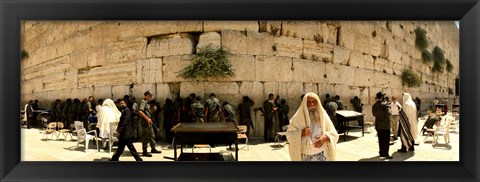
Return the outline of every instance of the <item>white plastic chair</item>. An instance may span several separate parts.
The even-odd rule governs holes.
[[[77,136],[77,148],[78,148],[80,143],[85,142],[85,152],[87,151],[88,147],[89,141],[93,139],[96,143],[97,149],[100,152],[97,138],[97,134],[96,130],[94,130],[87,132],[83,125],[83,122],[79,121],[75,121],[74,123],[75,125],[75,132]],[[88,133],[93,133],[93,135],[92,135]]]
[[[283,127],[282,125],[282,132],[277,132],[276,135],[274,142],[274,145],[279,145],[283,146],[285,145],[281,145],[280,142],[280,138],[286,135],[286,130],[288,129],[288,125],[284,125]]]
[[[444,138],[445,144],[449,144],[450,141],[449,138],[450,125],[452,118],[447,116],[445,120],[446,120],[444,125],[437,127],[434,133],[434,138],[432,144],[433,145],[437,143],[438,143],[438,139],[440,136],[444,136]]]

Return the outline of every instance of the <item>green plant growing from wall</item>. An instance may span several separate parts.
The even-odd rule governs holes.
[[[186,78],[216,78],[221,77],[234,76],[234,71],[231,64],[227,58],[227,52],[221,49],[213,49],[210,45],[202,49],[201,49],[192,57],[190,65],[185,68],[180,72],[179,76]]]
[[[446,59],[446,67],[447,71],[451,73],[453,70],[453,66],[449,59]]]
[[[423,50],[422,53],[422,61],[425,63],[429,63],[433,61],[433,57],[431,53],[427,50]]]
[[[280,29],[281,28],[273,25],[270,25],[270,33],[271,35],[275,35],[275,37],[278,33]]]
[[[316,55],[312,54],[312,56],[311,54],[312,60],[319,61],[320,59],[320,57]]]
[[[314,34],[314,39],[316,43],[323,43],[324,41],[324,39],[322,35],[318,34],[316,34],[315,36]]]
[[[29,58],[29,54],[26,50],[22,49],[20,53],[20,57],[22,61],[23,60]]]
[[[445,59],[445,56],[443,51],[440,47],[436,46],[435,46],[432,52],[433,59],[434,63],[432,70],[434,72],[443,72],[446,63]]]
[[[323,56],[322,61],[326,63],[330,62],[330,59],[326,57],[324,57]]]
[[[401,80],[402,78],[402,84],[407,85],[409,87],[419,87],[421,85],[422,81],[420,77],[410,69],[406,68],[402,71]]]
[[[420,49],[420,50],[424,50],[428,47],[429,43],[429,42],[426,35],[427,31],[423,29],[418,27],[415,30],[415,36],[416,34],[415,43],[416,47]]]

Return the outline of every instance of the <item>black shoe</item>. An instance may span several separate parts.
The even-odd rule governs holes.
[[[391,156],[387,156],[384,158],[389,159],[393,159],[393,157]]]
[[[405,149],[398,149],[397,152],[406,153],[408,151]]]
[[[153,157],[151,156],[153,155],[147,152],[143,152],[143,156],[149,157]]]
[[[109,161],[117,161],[119,160],[114,160],[110,158],[110,159],[107,160]]]
[[[151,152],[152,153],[160,153],[162,152],[156,149],[152,149]]]
[[[413,147],[412,146],[409,150],[408,148],[408,151],[415,151]]]

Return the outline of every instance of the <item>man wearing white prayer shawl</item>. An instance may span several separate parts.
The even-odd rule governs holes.
[[[416,141],[418,132],[419,132],[417,127],[418,123],[416,106],[415,103],[411,97],[412,96],[408,93],[403,93],[403,109],[408,118],[410,125],[411,133],[413,137],[414,141],[415,139]]]
[[[330,118],[322,106],[319,98],[317,94],[310,92],[303,97],[301,104],[295,114],[290,120],[290,123],[286,132],[286,136],[289,143],[289,153],[292,161],[332,161],[336,160],[336,143],[338,142],[339,136]]]
[[[103,148],[107,147],[106,146],[106,140],[109,136],[110,130],[110,126],[113,125],[118,125],[118,123],[120,119],[121,113],[116,106],[114,102],[110,99],[106,99],[103,103],[102,107],[101,108],[99,112],[98,110],[97,116],[98,120],[97,127],[99,130],[99,137],[102,138]]]

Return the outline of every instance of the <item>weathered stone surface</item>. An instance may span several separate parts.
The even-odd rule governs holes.
[[[350,58],[347,65],[354,68],[364,68],[365,66],[365,60],[367,55],[364,55],[363,53],[356,51],[351,51],[350,54]]]
[[[23,75],[24,75],[23,79],[28,80],[35,78],[58,73],[62,72],[62,73],[70,69],[71,67],[71,63],[69,55],[64,57],[62,57],[44,62],[34,66],[28,67],[24,67]]]
[[[247,31],[246,48],[247,55],[248,54],[252,55],[273,56],[274,52],[272,47],[274,44],[274,36],[273,36],[268,33],[264,32],[261,33],[253,31]]]
[[[320,61],[315,61],[298,59],[294,59],[293,62],[293,81],[297,82],[312,83],[324,83],[325,81],[324,74],[326,74],[325,67],[325,63]]]
[[[187,80],[183,78],[179,76],[178,76],[182,69],[183,69],[189,65],[190,63],[191,56],[183,55],[185,56],[171,56],[163,58],[163,68],[162,66],[163,72],[163,83],[178,82],[185,81]]]
[[[367,69],[371,70],[375,70],[375,60],[372,56],[368,55],[365,55],[364,57],[365,59],[364,64],[364,68]]]
[[[87,70],[80,70],[78,74],[78,81],[79,87],[88,87],[94,85],[94,86],[115,85],[121,85],[130,84],[134,82],[136,66],[134,61],[133,63],[129,63],[110,65],[105,65],[101,67],[92,68]]]
[[[117,98],[123,98],[123,95],[115,97],[113,97],[112,90],[112,86],[101,86],[99,87],[94,87],[93,90],[93,94],[94,98],[99,99],[101,98],[106,99],[108,98],[114,100],[112,101],[116,101]]]
[[[354,68],[347,66],[332,64],[326,64],[326,71],[325,71],[327,76],[326,81],[326,83],[331,83],[348,85],[352,85],[354,81],[354,76],[353,78],[354,72]]]
[[[211,31],[217,31],[230,30],[243,31],[247,30],[254,31],[258,31],[259,29],[258,21],[203,21],[203,27],[205,28],[202,30],[206,32]]]
[[[205,32],[207,33],[203,33],[199,36],[199,40],[198,43],[196,47],[197,51],[208,46],[210,46],[215,49],[221,48],[221,35],[217,32]]]
[[[302,53],[303,47],[303,42],[301,38],[285,37],[281,36],[283,37],[275,37],[274,42],[274,47],[275,47],[274,51],[274,55],[284,57],[300,58],[300,54]]]
[[[356,34],[355,39],[356,37],[354,44],[354,49],[355,49],[363,53],[368,54],[375,56],[379,56],[381,53],[382,49],[382,44],[379,37],[372,37],[372,35],[368,35]]]
[[[368,87],[372,86],[375,84],[374,75],[375,72],[371,70],[361,69],[354,69],[354,75],[353,73],[354,80],[353,85],[357,86]]]
[[[329,60],[328,62],[331,62],[333,59],[333,47],[331,44],[323,43],[316,43],[315,41],[309,40],[305,40],[303,41],[304,47],[303,54],[309,58],[310,60],[312,57],[312,56],[319,61],[323,61],[325,58]]]
[[[135,39],[118,42],[107,44],[106,51],[106,58],[105,62],[108,63],[117,63],[137,60],[138,59],[145,58],[145,54],[144,54],[147,41],[145,38],[140,37]]]
[[[290,82],[288,83],[287,84],[287,92],[290,105],[291,108],[296,108],[291,110],[291,112],[295,112],[298,107],[299,107],[300,103],[300,96],[303,94],[305,94],[303,83],[299,82]]]
[[[213,90],[206,90],[206,84],[208,83],[202,82],[198,82],[194,81],[194,82],[189,81],[187,82],[181,82],[180,85],[180,97],[185,98],[189,96],[191,94],[189,93],[194,93],[200,96],[207,95],[215,91]]]
[[[222,36],[222,43],[223,49],[226,49],[229,53],[236,54],[246,54],[247,52],[247,37],[246,33],[239,31],[228,30],[224,30],[221,32]]]
[[[150,58],[152,59],[141,60],[137,62],[137,76],[140,76],[140,78],[137,78],[137,83],[158,83],[162,82],[163,79],[162,66],[163,63],[161,58]]]
[[[404,69],[404,68],[403,64],[396,63],[392,63],[394,64],[390,64],[392,65],[393,73],[395,75],[401,75]]]
[[[350,58],[350,49],[340,46],[333,46],[333,62],[334,64],[338,64],[347,65]]]
[[[276,36],[280,36],[282,35],[282,31],[281,29],[282,25],[282,21],[267,21],[266,26],[267,32],[271,35]],[[275,33],[275,29],[279,30]]]
[[[99,48],[92,49],[90,52],[92,53],[91,57],[89,56],[87,60],[88,60],[87,65],[89,67],[93,67],[100,66],[104,64],[105,64],[105,50],[107,50],[103,47],[97,47]]]
[[[131,91],[133,96],[135,97],[137,102],[140,103],[140,101],[144,99],[144,93],[147,91],[149,91],[154,94],[154,98],[155,98],[157,94],[156,92],[156,88],[155,84],[134,84],[134,85]]]
[[[126,95],[130,95],[130,85],[120,85],[116,86],[112,86],[111,91],[112,98],[116,99],[117,98],[122,98]],[[138,99],[137,101],[139,101]]]
[[[304,86],[304,91],[305,93],[312,92],[317,93],[318,89],[318,84],[309,83],[305,83]]]
[[[144,21],[138,22],[138,31],[142,32],[143,36],[147,37],[161,35],[172,34],[180,32],[202,32],[202,24],[204,24],[200,21],[165,21],[161,20],[163,21]]]
[[[208,93],[215,92],[213,93],[220,94],[225,94],[238,95],[239,91],[239,85],[235,82],[205,82],[205,92]]]
[[[71,57],[70,62],[71,60],[71,65],[73,68],[80,69],[87,68],[88,66],[88,61],[89,57],[88,57],[90,52],[85,50],[85,51],[76,52],[71,54]]]
[[[168,35],[156,37],[152,38],[149,44],[146,46],[147,58],[157,57],[161,57],[177,55],[193,54],[194,44],[192,37],[188,34],[174,34],[172,35]]]
[[[165,99],[169,98],[173,100],[174,96],[171,91],[170,86],[167,84],[157,84],[157,95],[153,96],[162,104],[162,107],[165,102]]]
[[[317,22],[315,21],[283,21],[282,24],[282,35],[289,37],[296,37],[309,39],[313,40],[315,34],[316,36],[317,32]]]
[[[382,58],[377,58],[375,61],[375,63],[374,70],[378,72],[388,73],[389,74],[393,74],[393,71],[392,66],[390,61]]]
[[[401,58],[402,56],[402,52],[390,45],[387,45],[386,49],[387,55],[387,59],[396,63],[402,63]]]
[[[65,72],[66,85],[65,85],[67,89],[77,89],[78,87],[78,70],[69,70]]]
[[[261,81],[287,82],[292,81],[292,76],[293,74],[291,69],[292,65],[292,59],[283,57],[258,56],[257,58],[256,65],[255,67],[260,69],[256,69],[256,80]]]

